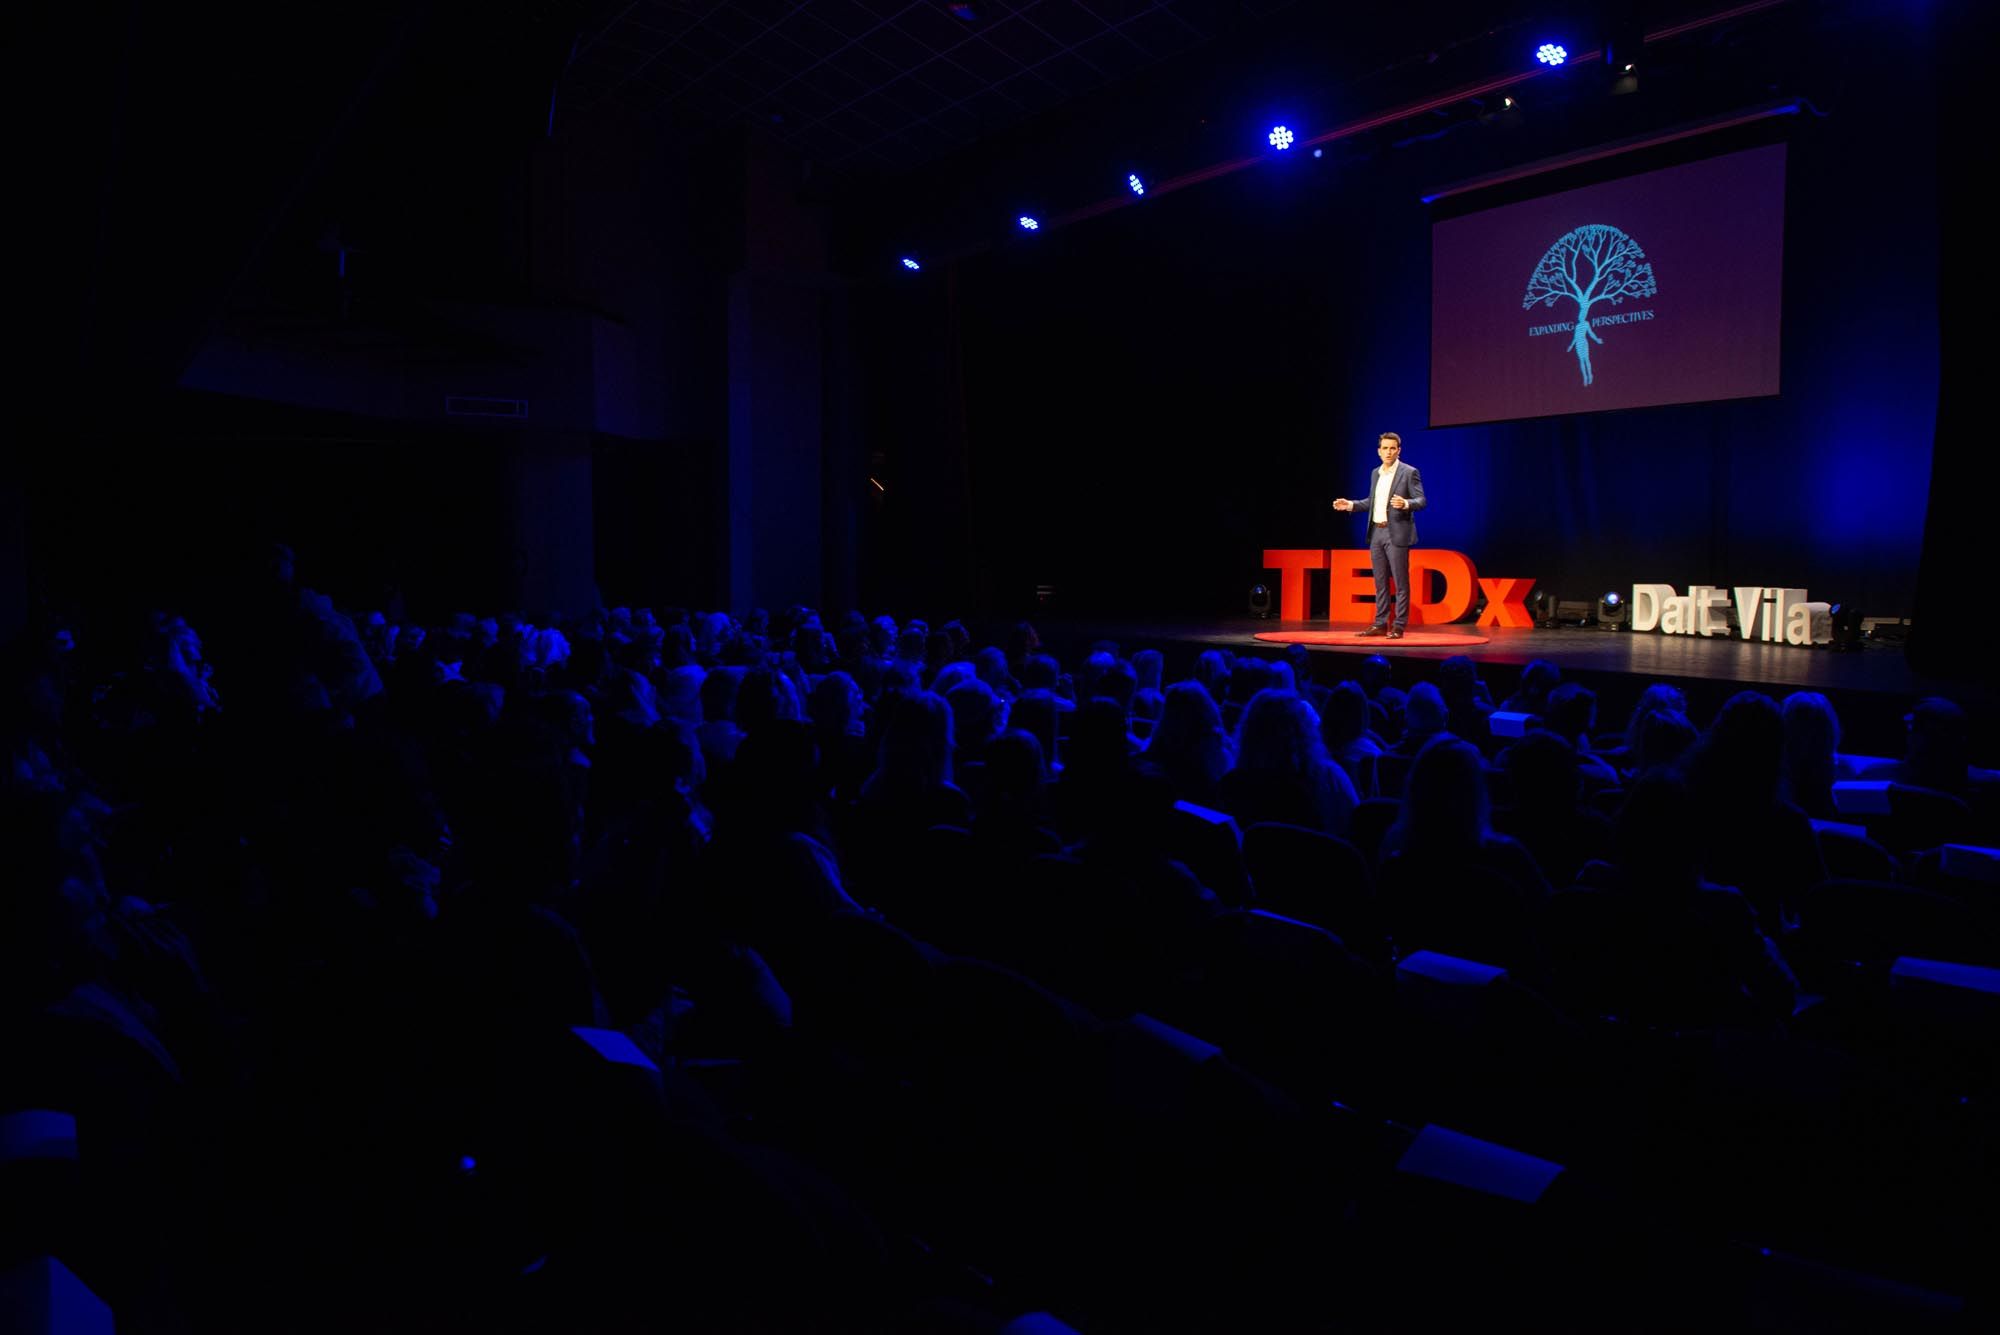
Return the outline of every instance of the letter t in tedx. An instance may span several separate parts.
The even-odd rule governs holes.
[[[1307,614],[1307,571],[1325,569],[1328,552],[1324,549],[1266,549],[1263,553],[1263,566],[1267,569],[1277,569],[1281,572],[1280,589],[1280,618],[1287,621],[1304,620]]]

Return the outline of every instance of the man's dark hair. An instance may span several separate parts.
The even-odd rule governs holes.
[[[1588,740],[1588,734],[1595,721],[1596,695],[1580,683],[1570,682],[1558,687],[1549,697],[1544,715],[1546,728],[1571,741]]]
[[[1377,441],[1385,440],[1393,442],[1400,448],[1402,440],[1399,434],[1394,432],[1381,432]]]

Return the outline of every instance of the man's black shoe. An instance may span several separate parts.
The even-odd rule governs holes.
[[[1357,633],[1358,637],[1382,637],[1392,633],[1385,626],[1375,625],[1366,630]]]

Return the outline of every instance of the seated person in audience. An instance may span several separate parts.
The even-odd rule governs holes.
[[[1008,712],[1010,726],[1031,733],[1039,744],[1051,780],[1059,778],[1065,768],[1060,753],[1061,703],[1050,691],[1042,689],[1026,689],[1015,699]]]
[[[1963,709],[1944,697],[1929,697],[1919,702],[1904,719],[1907,730],[1904,757],[1899,761],[1882,763],[1865,769],[1860,777],[1865,780],[1887,780],[1965,797],[1970,793],[1975,773],[1971,764],[1969,723]],[[1976,771],[1982,781],[1990,781],[1989,771]]]
[[[1032,733],[1016,729],[1000,733],[987,748],[986,761],[978,777],[973,828],[974,839],[980,849],[1025,857],[1062,852],[1061,841],[1050,827],[1048,776],[1041,746]]]
[[[1041,654],[1031,654],[1014,670],[1023,691],[1047,691],[1054,700],[1059,711],[1064,712],[1074,708],[1075,702],[1070,693],[1073,689],[1073,685],[1053,657]]]
[[[756,667],[744,671],[733,701],[731,716],[737,728],[747,737],[775,722],[799,722],[802,710],[794,683],[784,674],[765,667]]]
[[[862,785],[875,768],[874,748],[866,735],[863,700],[856,682],[843,671],[832,671],[821,677],[813,688],[810,700],[811,721],[818,748],[822,789],[836,802],[846,803],[858,797]]]
[[[1560,668],[1548,660],[1538,659],[1529,663],[1523,670],[1518,689],[1500,707],[1507,711],[1539,716],[1546,711],[1549,695],[1561,682]]]
[[[945,697],[952,713],[954,742],[954,772],[962,776],[966,767],[983,763],[988,745],[1004,728],[1006,721],[1005,706],[984,682],[972,677],[955,685]]]
[[[1030,622],[1022,621],[1010,628],[1004,650],[1011,672],[1018,678],[1021,674],[1021,666],[1029,656],[1041,653],[1042,645],[1038,633]]]
[[[1348,774],[1362,800],[1379,796],[1378,760],[1385,750],[1369,728],[1369,702],[1358,683],[1350,681],[1341,683],[1328,692],[1325,705],[1321,711],[1321,736],[1329,754]]]
[[[1401,817],[1383,838],[1380,890],[1397,952],[1428,948],[1510,967],[1526,967],[1534,956],[1534,931],[1550,886],[1525,846],[1492,828],[1485,762],[1475,747],[1447,733],[1439,735],[1420,752],[1411,769]]]
[[[852,678],[866,701],[878,697],[882,670],[888,657],[887,647],[893,643],[895,628],[892,620],[883,626],[884,617],[870,622],[857,612],[844,619],[839,638],[841,649],[838,667]]]
[[[1800,898],[1827,875],[1816,837],[1804,812],[1780,796],[1783,747],[1782,723],[1777,703],[1758,691],[1742,691],[1730,699],[1683,761],[1681,770],[1702,813],[1702,870],[1709,879],[1739,888],[1756,906],[1766,926],[1777,933],[1791,923]]]
[[[1080,670],[1075,675],[1076,685],[1079,697],[1085,701],[1101,695],[1113,696],[1114,692],[1101,689],[1099,684],[1118,661],[1112,649],[1101,644],[1086,655]]]
[[[831,848],[834,842],[826,808],[819,757],[812,726],[796,720],[772,721],[745,736],[723,784],[712,783],[719,827],[736,834],[802,833]]]
[[[1447,710],[1447,729],[1455,735],[1487,750],[1490,737],[1486,718],[1495,708],[1485,683],[1478,677],[1475,662],[1466,655],[1453,655],[1440,664],[1437,682]]]
[[[1164,715],[1165,699],[1163,692],[1139,687],[1134,693],[1130,713],[1130,726],[1134,736],[1144,743],[1154,735]]]
[[[1406,693],[1393,684],[1393,667],[1383,655],[1371,655],[1362,662],[1358,679],[1371,704],[1371,727],[1385,744],[1392,744],[1400,739],[1406,707]]]
[[[1434,738],[1450,735],[1447,710],[1441,694],[1433,684],[1424,681],[1413,687],[1406,697],[1400,737],[1387,751],[1387,755],[1402,760],[1413,760]]]
[[[1229,695],[1220,701],[1224,726],[1234,733],[1240,724],[1249,701],[1265,689],[1280,689],[1277,676],[1277,665],[1268,660],[1250,657],[1236,659],[1229,678]]]
[[[1557,895],[1542,926],[1548,988],[1554,998],[1578,1015],[1616,1016],[1640,1024],[1674,1027],[1783,1022],[1795,1006],[1798,983],[1749,900],[1734,889],[1710,883],[1701,875],[1699,842],[1686,836],[1704,820],[1698,803],[1683,785],[1664,775],[1642,779],[1628,796],[1616,823],[1611,865],[1593,864],[1583,879],[1589,884]]]
[[[1232,657],[1224,650],[1211,649],[1200,654],[1197,659],[1194,679],[1202,685],[1219,707],[1229,696],[1229,681],[1233,668]]]
[[[1840,736],[1839,722],[1832,705],[1823,694],[1802,691],[1790,694],[1782,704],[1783,752],[1779,797],[1801,808],[1810,818],[1833,819],[1832,785],[1835,780]]]
[[[932,677],[928,688],[931,692],[948,698],[951,692],[965,682],[977,680],[976,668],[970,661],[955,660],[946,663]]]
[[[1169,990],[1199,964],[1208,926],[1220,906],[1214,892],[1169,851],[1174,799],[1164,780],[1130,768],[1107,777],[1090,827],[1062,859],[1042,859],[1028,870],[1032,883],[1022,887],[1023,899],[1042,903],[1041,948],[1030,951],[1067,993],[1104,1013],[1127,1013]]]
[[[1249,702],[1236,734],[1237,765],[1219,783],[1219,802],[1243,826],[1266,821],[1289,823],[1344,837],[1359,798],[1350,777],[1327,755],[1312,708],[1294,691],[1263,690]]]
[[[1087,698],[1099,697],[1112,699],[1119,704],[1128,721],[1128,732],[1132,701],[1137,689],[1137,678],[1131,664],[1115,658],[1104,669],[1089,692]],[[1139,740],[1134,737],[1135,749]]]
[[[877,766],[861,787],[858,806],[880,823],[899,830],[920,829],[939,824],[967,826],[971,814],[966,796],[953,780],[953,718],[947,701],[931,693],[911,691],[888,696],[880,707],[882,726]]]
[[[1502,754],[1510,797],[1509,806],[1495,813],[1495,826],[1517,839],[1527,848],[1552,884],[1567,885],[1587,861],[1608,857],[1612,825],[1608,817],[1579,803],[1581,784],[1574,752],[1568,743],[1549,731],[1534,731],[1523,737]]]
[[[927,681],[936,671],[930,668],[927,659],[928,633],[921,623],[913,621],[905,625],[897,637],[893,657],[894,661],[908,666],[912,669],[918,681]]]
[[[1616,755],[1606,753],[1606,759],[1622,770],[1631,769],[1630,757],[1639,749],[1641,721],[1652,712],[1664,712],[1687,717],[1688,707],[1684,694],[1670,683],[1655,682],[1645,688],[1629,714],[1622,741]]]
[[[1674,770],[1683,755],[1698,741],[1698,732],[1684,714],[1662,708],[1650,710],[1631,721],[1627,736],[1633,739],[1624,751],[1619,769],[1621,780],[1628,784],[1648,776]]]
[[[1596,695],[1580,684],[1572,682],[1557,687],[1551,694],[1548,707],[1543,716],[1543,726],[1570,744],[1576,755],[1579,777],[1586,794],[1605,788],[1618,786],[1620,782],[1617,770],[1592,752],[1591,736],[1596,720]]]
[[[1005,653],[997,647],[989,646],[977,651],[972,658],[976,676],[987,685],[1003,701],[1011,700],[1020,693],[1022,688],[1010,671]]]
[[[1218,804],[1220,780],[1236,763],[1235,741],[1223,728],[1219,708],[1200,681],[1182,681],[1167,689],[1162,717],[1142,756],[1142,767],[1165,778],[1177,799],[1211,807]]]
[[[1059,830],[1068,841],[1084,838],[1100,824],[1134,769],[1138,748],[1128,731],[1124,707],[1109,697],[1098,697],[1085,702],[1076,712],[1056,797]]]
[[[1159,650],[1145,649],[1133,654],[1131,661],[1135,674],[1138,689],[1159,692],[1164,690],[1163,679],[1164,657]]]
[[[957,661],[953,638],[944,629],[926,633],[924,659],[926,676],[933,681],[947,667]]]
[[[969,658],[974,648],[973,637],[960,620],[955,619],[946,623],[943,630],[951,647],[953,658]]]
[[[1286,647],[1283,661],[1291,672],[1294,689],[1317,711],[1322,711],[1330,687],[1314,680],[1312,652],[1303,644],[1291,644]]]
[[[1377,699],[1384,691],[1393,690],[1393,667],[1385,656],[1377,654],[1368,656],[1361,665],[1358,679],[1364,691],[1371,700]]]
[[[732,759],[744,736],[734,719],[735,700],[744,674],[742,668],[717,668],[710,671],[701,684],[702,722],[696,730],[710,773],[718,772]]]
[[[893,696],[918,692],[922,690],[921,667],[900,659],[891,659],[882,669],[876,694],[870,698],[872,703],[885,700]]]

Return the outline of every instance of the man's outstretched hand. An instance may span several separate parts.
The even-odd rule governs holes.
[[[1344,512],[1349,511],[1353,508],[1353,502],[1347,499],[1337,499],[1332,502],[1332,506],[1335,510]]]

